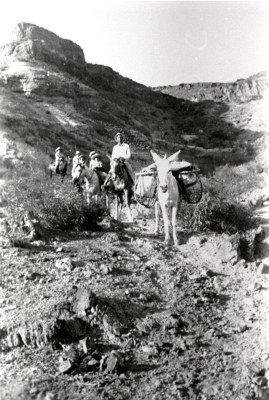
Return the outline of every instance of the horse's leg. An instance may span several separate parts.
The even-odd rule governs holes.
[[[109,205],[110,207],[109,200],[109,196],[107,195],[105,195],[105,203],[106,207],[108,210],[109,212]]]
[[[125,196],[125,200],[127,211],[129,222],[133,222],[133,218],[131,214],[130,206],[129,201],[129,194],[128,190],[125,189],[124,192]]]
[[[159,202],[157,201],[155,201],[155,234],[158,235],[159,233],[159,221],[160,209]]]
[[[168,208],[163,204],[161,202],[161,206],[163,217],[164,222],[165,238],[165,244],[168,244],[170,239],[170,234],[169,230],[170,224],[168,212]]]
[[[174,245],[177,246],[178,246],[178,242],[176,228],[176,220],[177,210],[177,206],[173,206],[175,207],[172,207],[172,221],[173,235]]]

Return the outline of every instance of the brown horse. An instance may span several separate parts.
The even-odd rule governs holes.
[[[130,206],[130,202],[133,191],[133,181],[123,161],[116,159],[112,160],[109,156],[110,160],[110,167],[111,167],[110,171],[112,186],[112,191],[115,196],[116,202],[115,219],[118,219],[119,214],[122,210],[123,204],[125,199],[125,206],[126,204],[128,218],[130,222],[133,222],[133,218],[131,214]]]

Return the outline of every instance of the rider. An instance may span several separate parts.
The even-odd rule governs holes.
[[[131,158],[131,153],[130,148],[128,144],[123,142],[124,138],[123,134],[121,132],[117,132],[114,138],[117,143],[113,148],[112,153],[112,159],[118,159],[123,162],[126,167],[128,173],[133,181],[134,183],[134,177],[133,179],[134,174],[133,170],[129,162],[127,161]]]
[[[59,147],[57,149],[56,147],[55,154],[55,172],[58,172],[60,161],[65,161],[65,157],[62,151],[62,149],[63,148]]]
[[[89,155],[90,159],[89,169],[94,170],[102,168],[102,163],[100,158],[101,158],[100,154],[95,151],[91,151]]]
[[[99,153],[95,151],[91,151],[89,155],[90,159],[89,169],[94,171],[98,174],[100,184],[102,188],[102,186],[106,180],[107,176],[107,174],[102,171],[101,170],[101,169],[103,166],[101,159],[101,157]]]
[[[81,154],[80,151],[76,151],[74,158],[73,156],[73,161],[72,174],[72,176],[76,168],[79,163],[79,158]]]

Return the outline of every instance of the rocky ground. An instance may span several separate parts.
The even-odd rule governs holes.
[[[163,235],[153,236],[153,220],[142,216],[133,224],[103,221],[99,231],[90,233],[58,234],[47,241],[36,241],[22,248],[6,247],[0,253],[1,267],[0,364],[0,398],[8,400],[119,399],[219,399],[269,399],[268,379],[269,375],[268,327],[269,293],[267,239],[261,240],[254,260],[247,262],[240,258],[237,235],[196,234],[187,231],[179,232],[180,244],[178,248],[163,246]],[[258,216],[266,223],[267,214]]]

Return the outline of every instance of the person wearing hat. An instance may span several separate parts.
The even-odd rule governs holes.
[[[75,156],[73,158],[72,174],[72,176],[79,162],[79,158],[81,154],[80,151],[76,151]]]
[[[129,162],[128,161],[131,157],[131,153],[130,148],[128,144],[123,142],[124,138],[124,136],[121,132],[117,132],[114,138],[117,143],[113,148],[112,153],[112,159],[119,159],[123,161],[126,166],[127,171],[134,182],[133,174],[134,176],[133,170]]]
[[[90,160],[89,169],[92,170],[94,170],[102,168],[102,163],[100,158],[101,158],[100,154],[98,152],[94,151],[93,151],[89,153]]]
[[[65,158],[61,147],[57,147],[59,148],[56,148],[55,153],[55,171],[57,174],[59,167],[60,161],[65,161]]]

